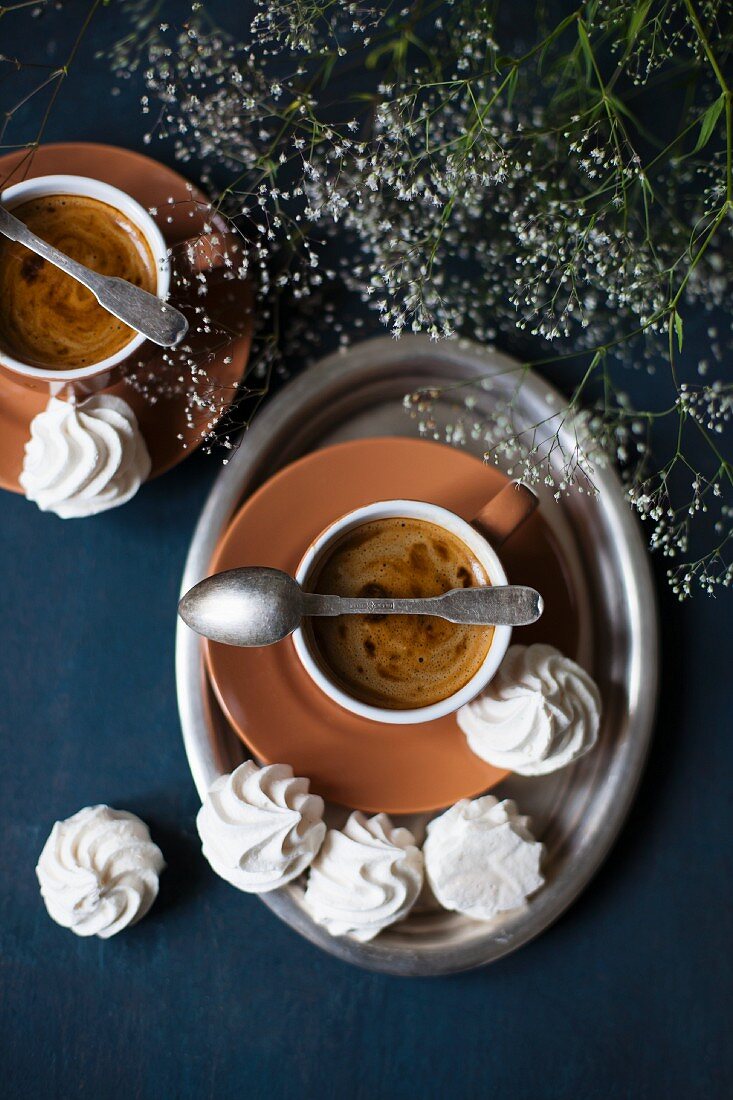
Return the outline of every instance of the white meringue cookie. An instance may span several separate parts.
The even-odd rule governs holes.
[[[423,881],[423,858],[409,829],[394,827],[386,813],[381,813],[369,818],[355,810],[341,830],[329,830],[322,848],[312,866],[304,899],[305,906],[315,920],[335,936],[349,934],[361,942],[369,941],[385,928],[406,916],[420,894]]]
[[[545,846],[534,840],[528,828],[528,818],[519,815],[515,804],[510,799],[500,802],[493,796],[487,795],[472,801],[463,799],[428,824],[424,849],[426,876],[436,898],[443,907],[482,920],[492,920],[498,913],[520,907],[545,882],[539,868]]]
[[[135,814],[114,810],[104,804],[84,808],[69,818],[55,824],[40,856],[36,870],[42,896],[49,914],[54,921],[81,936],[95,935],[108,938],[138,921],[147,913],[158,893],[159,875],[166,866],[161,851],[151,840],[148,828]]]
[[[44,411],[35,416],[31,424],[31,437],[26,445],[23,467],[19,482],[27,498],[36,502],[41,511],[50,511],[64,519],[93,515],[123,504],[135,494],[150,472],[151,461],[134,412],[123,399],[109,394],[98,394],[79,404],[52,398]]]
[[[324,804],[322,798],[309,792],[309,779],[294,777],[291,766],[278,764],[259,767],[251,760],[237,767],[230,775],[220,777],[211,787],[197,817],[197,825],[204,855],[216,873],[237,888],[246,892],[258,893],[277,889],[300,875],[312,861],[323,841],[326,831],[323,819]]]
[[[457,714],[458,724],[466,735],[470,749],[488,763],[527,776],[547,774],[569,764],[590,750],[596,744],[600,724],[601,698],[595,682],[582,668],[550,645],[535,644],[530,646],[514,645],[509,648],[495,677],[480,696],[460,709]]]

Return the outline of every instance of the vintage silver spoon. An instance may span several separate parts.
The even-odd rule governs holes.
[[[179,343],[188,330],[188,323],[183,314],[160,298],[118,277],[101,275],[72,259],[37,236],[7,210],[0,205],[0,233],[12,240],[19,242],[69,275],[92,292],[101,306],[133,329],[160,346],[171,347]]]
[[[423,599],[349,598],[305,592],[294,578],[280,570],[262,567],[249,567],[220,572],[198,583],[183,596],[178,606],[178,613],[190,628],[212,640],[236,646],[265,646],[285,638],[299,626],[304,616],[337,616],[345,614],[399,614],[436,616],[455,623],[481,625],[527,625],[536,621],[543,612],[543,600],[539,593],[530,587],[512,585],[454,589],[442,595]]]

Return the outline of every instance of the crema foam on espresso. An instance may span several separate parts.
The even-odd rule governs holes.
[[[28,365],[67,371],[90,366],[117,353],[136,335],[132,330],[102,307],[88,289],[19,243],[0,237],[0,356],[3,349],[15,359]],[[14,208],[11,212],[40,238],[101,275],[118,276],[154,294],[157,282],[155,261],[143,232],[127,217],[109,204],[89,197],[57,193],[30,200]]]
[[[319,617],[308,620],[306,629],[323,669],[345,692],[371,705],[393,709],[407,709],[435,704],[459,691],[478,672],[492,643],[493,627],[457,625],[432,616],[350,615],[333,618]],[[312,591],[351,597],[426,598],[457,588],[489,585],[490,581],[480,561],[459,538],[431,522],[404,517],[368,521],[343,536],[327,551],[324,561],[307,584]]]

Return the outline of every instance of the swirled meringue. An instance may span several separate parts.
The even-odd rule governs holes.
[[[509,648],[495,677],[481,695],[458,711],[457,720],[473,752],[490,764],[529,776],[542,775],[566,766],[591,749],[596,743],[600,724],[601,698],[595,682],[581,667],[550,645],[535,644],[530,646],[514,645]]]
[[[55,823],[38,861],[36,872],[47,911],[54,921],[81,936],[95,935],[106,939],[140,920],[150,908],[158,894],[159,876],[165,866],[161,851],[151,840],[147,825],[132,813],[115,810],[103,804],[84,808],[66,820]]]
[[[27,498],[36,502],[41,511],[51,511],[63,519],[93,515],[123,504],[133,496],[150,472],[151,463],[147,448],[133,411],[124,399],[108,394],[98,394],[79,404],[51,398],[45,410],[35,416],[31,424],[31,437],[26,445],[23,468],[18,480]]]
[[[309,779],[294,777],[291,766],[278,764],[260,767],[248,760],[212,785],[197,817],[197,826],[204,855],[216,873],[237,888],[246,892],[259,893],[277,889],[300,875],[310,864],[322,844],[326,831],[323,819],[324,803],[321,797],[309,792]]]
[[[355,810],[341,830],[329,830],[322,848],[312,866],[303,903],[316,922],[322,925],[334,936],[349,934],[361,942],[369,941],[385,928],[406,916],[419,896],[423,881],[423,858],[410,830],[393,826],[387,814],[381,813],[369,818]]]
[[[529,819],[518,814],[515,803],[510,800],[500,802],[493,796],[487,795],[475,800],[462,800],[427,825],[427,836],[423,847],[427,879],[436,898],[443,907],[482,920],[492,920],[498,913],[519,907],[545,882],[539,868],[545,846],[533,839],[528,827]]]

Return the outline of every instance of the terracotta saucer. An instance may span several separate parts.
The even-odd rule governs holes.
[[[429,723],[401,726],[382,724],[354,716],[333,703],[318,690],[301,667],[290,638],[271,647],[247,650],[205,642],[209,675],[222,709],[237,732],[259,760],[292,764],[296,774],[310,777],[313,790],[330,800],[358,809],[402,814],[436,810],[463,798],[477,795],[498,783],[507,773],[488,766],[470,752],[453,716]],[[245,502],[224,535],[211,562],[211,572],[246,565],[267,565],[293,572],[308,544],[325,526],[349,510],[383,498],[422,499],[449,508],[469,520],[506,484],[505,476],[467,453],[433,442],[401,438],[377,438],[345,443],[313,452],[279,472]],[[506,543],[501,553],[511,580],[536,586],[545,598],[545,613],[538,624],[514,632],[515,642],[547,641],[573,656],[577,652],[578,622],[575,600],[552,533],[537,512]]]
[[[123,189],[145,206],[158,208],[156,219],[169,245],[175,246],[202,234],[205,216],[200,204],[206,197],[177,172],[143,155],[117,147],[98,144],[67,143],[41,146],[29,161],[26,150],[0,156],[0,187],[41,175],[61,173],[90,176]],[[106,391],[123,397],[135,411],[151,455],[153,478],[180,462],[200,444],[202,427],[211,419],[211,413],[196,416],[192,424],[187,414],[190,401],[181,391],[180,366],[164,364],[159,353],[148,344],[144,371],[154,373],[158,389],[168,390],[154,405],[123,380]],[[217,279],[210,254],[204,258],[202,245],[197,252],[197,266],[206,269],[217,297],[213,305],[207,295],[207,310],[237,335],[223,347],[200,347],[201,362],[206,361],[207,382],[198,383],[210,397],[214,395],[218,412],[222,414],[234,398],[247,362],[251,340],[251,296],[248,284],[231,282],[225,284]],[[45,408],[50,395],[13,383],[0,375],[0,488],[20,492],[18,481],[31,419]],[[186,302],[176,297],[174,268],[172,301],[186,311]],[[175,264],[187,262],[181,248]]]

